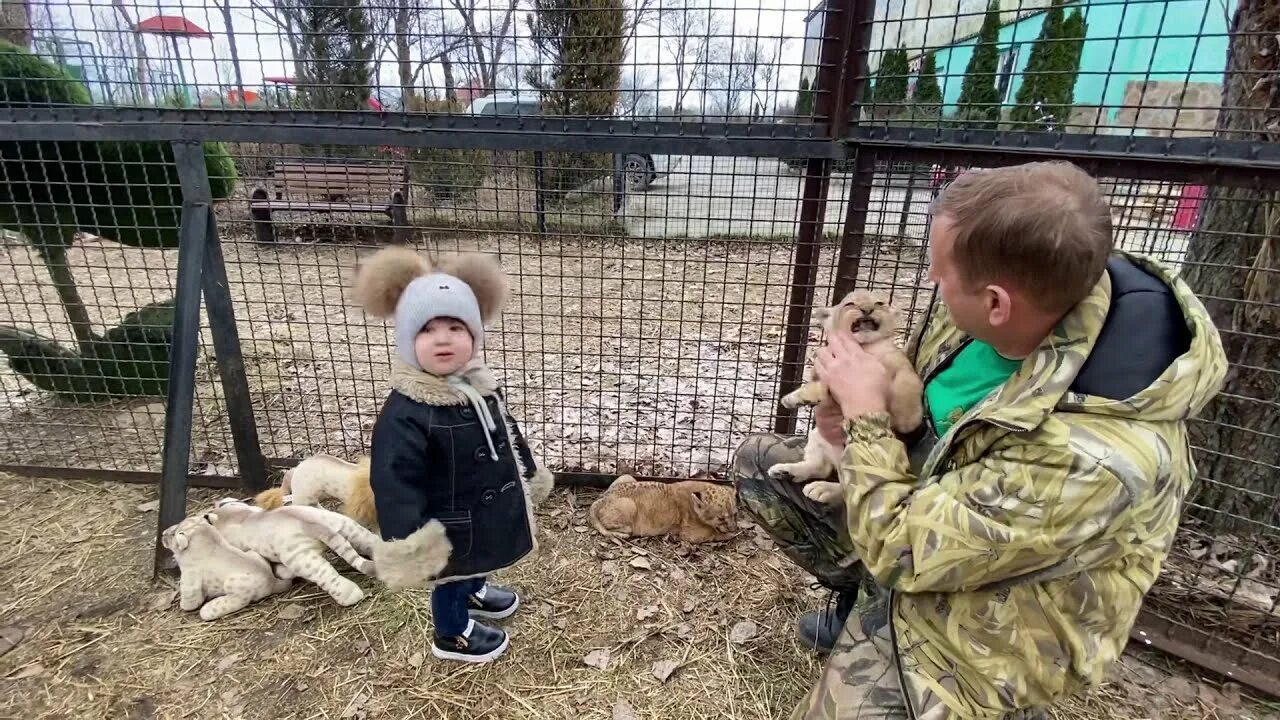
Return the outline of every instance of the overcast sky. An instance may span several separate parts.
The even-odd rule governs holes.
[[[694,0],[685,6],[677,0],[657,0],[669,8],[689,7],[684,14],[663,15],[639,27],[625,62],[623,87],[634,85],[652,91],[657,105],[674,106],[681,73],[673,58],[679,44],[675,39],[686,24],[705,35],[706,18],[712,14],[720,24],[714,41],[721,47],[712,56],[713,67],[691,84],[693,88],[683,103],[688,110],[714,109],[719,90],[725,87],[728,56],[758,42],[777,70],[771,78],[748,83],[758,88],[757,102],[791,104],[798,85],[804,45],[805,17],[813,9],[811,3],[792,0]],[[216,0],[149,3],[138,0],[123,0],[135,22],[157,15],[180,15],[209,31],[213,38],[182,39],[178,43],[187,80],[203,86],[234,87],[229,45],[221,10]],[[132,62],[121,54],[132,53],[133,38],[119,31],[122,25],[108,0],[51,1],[47,6],[33,4],[37,31],[91,43],[100,63],[118,68]],[[294,75],[288,43],[266,14],[251,3],[271,0],[230,0],[236,41],[245,87],[261,89],[264,77]],[[521,0],[506,37],[515,39],[502,60],[507,84],[538,60],[527,40],[527,0]],[[498,25],[503,4],[494,0],[415,0],[423,10],[424,26],[439,28],[442,21],[455,26],[461,18],[452,8],[453,1],[476,2],[482,30],[487,22]],[[167,37],[146,36],[147,51],[155,66],[164,57],[172,69],[173,50]],[[387,52],[379,69],[378,82],[386,89],[398,87],[394,58]],[[417,86],[443,88],[444,80],[439,63],[427,64]],[[456,82],[464,82],[461,71],[456,69]],[[629,9],[640,0],[625,0]]]

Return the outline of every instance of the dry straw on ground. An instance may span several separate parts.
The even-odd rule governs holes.
[[[149,581],[156,518],[153,487],[0,477],[0,484],[0,716],[39,720],[58,718],[410,718],[759,719],[784,717],[819,672],[819,663],[794,640],[795,615],[822,602],[803,577],[748,526],[735,541],[693,549],[660,539],[618,544],[586,529],[584,509],[592,497],[559,490],[539,513],[542,550],[537,558],[502,579],[522,589],[525,607],[508,625],[513,643],[509,655],[488,668],[441,664],[429,655],[429,604],[424,593],[389,593],[360,577],[370,596],[355,608],[341,609],[309,584],[211,624],[178,609],[172,585]],[[1198,680],[1155,655],[1155,665],[1128,657],[1110,684],[1055,711],[1055,717],[1085,720],[1276,718],[1273,710],[1241,700],[1236,687]],[[214,494],[193,494],[192,510],[214,500]]]

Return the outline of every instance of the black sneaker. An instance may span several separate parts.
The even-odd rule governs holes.
[[[798,623],[798,633],[803,644],[821,654],[826,654],[831,651],[851,612],[859,594],[855,591],[835,591],[834,596],[835,602],[833,607],[828,602],[828,607],[820,611],[812,611],[802,615]]]
[[[473,663],[485,663],[493,661],[505,653],[509,644],[509,638],[503,630],[490,627],[470,620],[467,630],[462,635],[451,637],[435,636],[432,648],[433,655],[441,659]]]
[[[515,613],[519,606],[519,599],[516,593],[504,587],[486,584],[479,592],[468,597],[467,604],[469,615],[473,617],[492,619],[503,619],[509,617]]]

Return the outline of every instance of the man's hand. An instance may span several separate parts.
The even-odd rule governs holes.
[[[814,363],[816,378],[825,384],[830,395],[841,411],[844,419],[854,419],[870,414],[887,411],[887,393],[890,379],[883,365],[859,345],[848,330],[838,330],[830,337],[826,346],[817,353]],[[830,439],[824,430],[823,437]]]
[[[814,407],[814,418],[816,427],[822,438],[835,447],[843,447],[845,443],[845,437],[843,427],[843,412],[840,406],[833,400],[827,399]]]

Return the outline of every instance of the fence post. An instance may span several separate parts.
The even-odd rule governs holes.
[[[625,171],[626,163],[625,156],[621,153],[615,153],[613,157],[613,193],[612,214],[616,218],[622,210],[625,204],[625,190],[626,184]]]
[[[547,230],[546,225],[545,197],[544,193],[545,179],[543,150],[535,150],[533,155],[534,159],[535,187],[535,208],[537,228],[540,234],[545,234]]]
[[[853,148],[854,165],[832,292],[832,303],[853,289],[855,283],[864,246],[866,220],[874,176],[874,155],[848,143],[845,148]],[[870,51],[874,4],[874,0],[853,0],[854,10],[851,31],[852,38],[849,50],[845,57],[845,74],[846,92],[850,106],[849,112],[855,125],[859,120],[869,74],[868,56]],[[906,195],[906,213],[910,213],[912,188],[915,174],[912,170]],[[888,191],[886,186],[886,203],[888,198]]]
[[[212,200],[201,142],[175,141],[172,145],[181,183],[183,198],[172,345],[169,362],[169,380],[165,416],[163,456],[154,565],[155,575],[173,569],[171,554],[160,544],[162,532],[185,517],[195,382],[195,375],[203,263],[210,224],[208,217]]]
[[[807,158],[798,233],[785,325],[783,354],[778,393],[780,398],[798,387],[802,376],[810,313],[814,299],[819,256],[833,161],[823,158]],[[825,6],[816,89],[815,117],[827,118],[828,136],[832,141],[843,141],[846,127],[849,83],[842,80],[853,33],[855,12],[860,5],[870,4],[872,0],[831,0]],[[794,433],[797,412],[778,403],[775,415],[774,432],[785,435]]]
[[[243,491],[251,494],[266,489],[268,482],[265,459],[261,450],[234,312],[223,254],[214,214],[211,209],[206,213],[207,223],[202,279],[203,293],[225,402]]]

